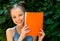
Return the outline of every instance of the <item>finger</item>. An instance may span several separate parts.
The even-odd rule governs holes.
[[[41,33],[37,35],[41,37],[43,35]]]
[[[46,34],[43,32],[39,32],[39,34]]]
[[[44,33],[43,29],[40,29],[40,32]]]
[[[39,32],[39,36],[45,36],[45,33],[43,32]]]
[[[43,31],[43,29],[40,29],[40,31]]]
[[[26,30],[31,28],[27,27],[29,26],[25,27]]]
[[[26,33],[29,33],[30,31],[31,30],[26,30]]]
[[[40,35],[42,32],[39,32]]]
[[[26,25],[22,28],[24,29],[28,26]]]

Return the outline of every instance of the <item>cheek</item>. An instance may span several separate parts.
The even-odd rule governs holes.
[[[23,20],[26,18],[23,16],[19,17]]]
[[[12,19],[15,24],[16,24],[16,19]]]
[[[25,17],[23,16],[21,16],[21,20],[22,20],[24,24],[25,21]]]

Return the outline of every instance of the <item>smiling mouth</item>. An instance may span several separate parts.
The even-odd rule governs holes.
[[[16,22],[19,24],[23,22],[21,21]]]

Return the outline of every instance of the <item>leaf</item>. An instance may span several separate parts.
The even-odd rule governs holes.
[[[1,17],[0,20],[0,24],[4,23],[6,21],[5,17]]]
[[[3,14],[3,10],[0,10],[0,15]]]
[[[53,24],[55,22],[53,20],[49,18],[49,20],[48,18],[45,22],[45,24]]]

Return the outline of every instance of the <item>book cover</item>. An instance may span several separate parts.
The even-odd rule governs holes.
[[[39,33],[40,29],[43,29],[43,12],[26,12],[25,15],[25,25],[26,23],[29,27],[31,31],[26,35],[30,36],[38,36],[38,31]]]

